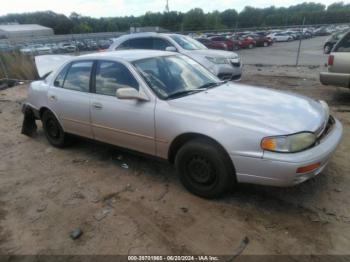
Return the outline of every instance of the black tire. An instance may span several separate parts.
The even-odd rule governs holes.
[[[229,188],[235,184],[235,172],[231,161],[219,146],[207,139],[196,139],[191,141],[190,141],[180,148],[176,156],[175,162],[177,170],[179,174],[180,180],[187,190],[198,196],[206,198],[216,198],[221,196],[226,193]]]
[[[64,132],[60,124],[56,118],[53,113],[47,110],[43,114],[41,119],[42,119],[43,128],[47,139],[50,144],[55,147],[62,148],[68,146],[71,142],[69,135]]]

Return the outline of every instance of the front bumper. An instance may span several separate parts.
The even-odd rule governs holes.
[[[350,87],[350,74],[340,73],[325,72],[321,72],[320,75],[320,80],[322,84],[327,85],[332,85],[346,87]]]
[[[342,124],[336,119],[332,128],[328,134],[322,138],[319,144],[307,150],[297,153],[286,153],[264,152],[263,158],[257,158],[242,156],[238,156],[230,155],[236,169],[237,181],[241,183],[248,183],[275,186],[292,186],[303,182],[319,174],[325,167],[341,140],[343,131]],[[308,166],[319,162],[320,166],[316,169],[306,173],[297,173],[297,168]]]
[[[211,71],[221,79],[224,80],[239,80],[242,74],[242,67],[243,69],[242,61],[238,62],[240,63],[228,64],[219,64],[213,65],[211,69],[209,70]]]

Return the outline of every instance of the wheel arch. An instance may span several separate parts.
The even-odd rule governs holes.
[[[62,123],[60,119],[55,112],[48,107],[46,106],[44,106],[39,109],[39,114],[41,121],[42,119],[42,117],[45,111],[48,111],[52,113],[55,117],[59,123],[63,130],[64,130]]]
[[[176,137],[171,143],[168,152],[168,160],[170,163],[174,163],[175,161],[176,156],[180,148],[188,142],[192,140],[201,138],[207,140],[211,142],[218,147],[219,150],[222,151],[225,156],[230,163],[234,171],[234,164],[227,151],[218,141],[209,136],[203,134],[192,132],[189,133],[184,133]]]

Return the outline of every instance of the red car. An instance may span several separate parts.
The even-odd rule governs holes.
[[[254,40],[254,38],[247,36],[234,36],[230,39],[237,40],[240,42],[240,48],[248,48],[250,49],[256,46],[257,44],[256,40]]]
[[[210,49],[211,49],[228,50],[228,46],[223,42],[219,42],[213,41],[209,39],[205,38],[197,38],[196,40],[198,41]]]
[[[249,34],[251,35],[246,35],[243,37],[249,37],[253,38],[256,42],[256,46],[261,46],[265,47],[270,46],[273,44],[273,40],[269,37],[263,36],[265,35],[257,34]]]
[[[214,36],[209,38],[211,41],[224,43],[226,44],[229,51],[238,50],[240,49],[240,42],[239,40],[229,39],[225,37],[221,36]]]

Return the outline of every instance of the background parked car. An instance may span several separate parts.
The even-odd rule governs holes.
[[[241,41],[237,40],[230,39],[224,36],[213,36],[215,37],[210,37],[210,41],[211,40],[215,42],[219,42],[224,43],[227,45],[227,49],[231,51],[235,50],[239,50],[240,48],[240,42]]]
[[[77,47],[71,43],[61,43],[57,46],[59,46],[60,51],[64,53],[68,53],[75,52],[77,49]]]
[[[153,33],[136,33],[121,36],[115,40],[108,50],[111,51],[127,49],[140,49],[163,50],[171,52],[177,52],[185,55],[196,61],[208,69],[213,74],[214,74],[223,80],[237,80],[241,78],[242,72],[242,67],[241,58],[236,53],[222,50],[211,50],[198,41],[188,36],[177,34]]]
[[[286,33],[273,33],[267,36],[269,37],[275,42],[283,42],[292,41],[293,39],[294,38],[290,35]]]
[[[328,61],[328,72],[321,72],[320,77],[321,83],[325,85],[332,85],[346,87],[350,88],[350,31],[344,35],[334,47],[334,48],[329,56]]]
[[[243,35],[241,36],[234,35],[231,39],[238,41],[239,41],[240,48],[248,48],[250,49],[255,47],[256,46],[256,42],[252,37]]]
[[[36,44],[32,45],[28,45],[24,47],[21,48],[20,51],[22,54],[29,55],[39,55],[50,54],[51,52],[51,48],[42,44]]]
[[[256,43],[256,46],[260,46],[258,47],[265,46],[263,47],[271,46],[273,44],[273,40],[269,37],[265,36],[261,34],[250,34],[245,37],[250,37],[254,39]]]
[[[207,47],[207,48],[212,49],[224,50],[228,50],[228,46],[223,42],[219,41],[213,41],[207,38],[196,38],[195,40],[199,41],[201,43]]]

